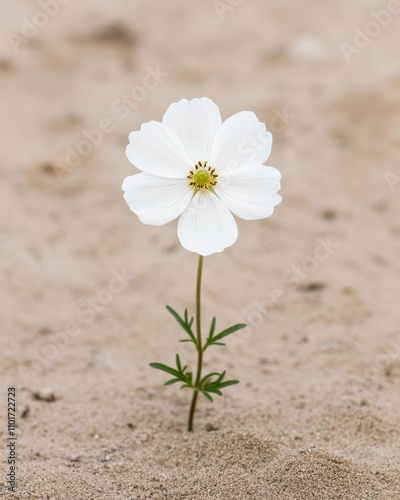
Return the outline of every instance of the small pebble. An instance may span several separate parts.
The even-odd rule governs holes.
[[[334,210],[330,209],[326,209],[321,212],[322,219],[323,218],[327,220],[331,220],[336,219],[337,215],[337,214]]]
[[[324,283],[320,282],[310,282],[312,283],[305,284],[299,287],[301,290],[306,291],[317,291],[322,290],[326,286]]]
[[[43,390],[37,391],[33,393],[33,398],[36,400],[48,402],[54,402],[56,401],[56,397],[54,392],[50,389],[45,389]]]
[[[38,334],[41,335],[47,335],[51,333],[52,332],[51,328],[50,328],[46,326],[43,327],[38,330]]]
[[[26,406],[23,411],[22,410],[21,417],[22,419],[26,419],[28,416],[30,412],[30,407],[28,406]]]
[[[136,36],[124,25],[120,23],[114,23],[103,27],[97,31],[94,35],[94,39],[104,42],[117,42],[121,44],[121,45],[130,46],[136,43]]]
[[[207,423],[205,427],[206,431],[210,432],[213,431],[217,431],[218,429],[218,428],[213,426],[211,423]]]

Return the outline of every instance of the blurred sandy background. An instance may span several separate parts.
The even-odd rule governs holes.
[[[397,2],[356,0],[278,2],[225,0],[218,2],[65,0],[49,7],[47,2],[2,0],[0,52],[0,151],[1,364],[1,499],[143,499],[394,500],[400,498],[400,339],[399,316],[400,240],[400,70],[398,60],[400,14],[383,14],[379,25],[372,11],[395,9]],[[227,370],[241,381],[213,405],[201,400],[193,436],[185,433],[189,393],[161,385],[166,377],[148,367],[149,361],[171,362],[178,347],[185,361],[194,363],[194,351],[179,342],[180,334],[164,307],[167,303],[182,311],[193,306],[196,256],[183,250],[177,240],[175,223],[159,228],[141,225],[123,201],[120,185],[124,177],[135,172],[124,154],[128,133],[151,119],[159,120],[171,101],[205,95],[219,103],[223,118],[242,110],[254,110],[274,133],[274,148],[269,163],[282,171],[283,201],[271,219],[239,224],[239,239],[233,248],[205,260],[204,317],[206,324],[217,313],[221,328],[236,321],[248,322],[250,328],[232,339],[226,348],[207,351],[207,368]],[[6,388],[11,385],[18,388],[18,482],[16,495],[6,491]],[[120,275],[118,292],[110,293],[110,280]]]

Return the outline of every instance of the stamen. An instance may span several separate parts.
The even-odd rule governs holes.
[[[217,180],[218,174],[215,173],[216,170],[210,166],[207,165],[207,161],[203,162],[199,161],[194,165],[194,169],[189,171],[187,178],[190,180],[189,185],[194,187],[196,191],[205,190],[209,190],[211,186],[217,185]]]

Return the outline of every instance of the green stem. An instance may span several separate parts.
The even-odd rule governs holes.
[[[199,255],[196,289],[196,328],[197,344],[198,358],[197,371],[192,399],[190,408],[188,426],[188,431],[191,432],[193,431],[193,423],[197,400],[199,391],[199,387],[201,379],[203,356],[203,350],[201,332],[201,287],[203,263],[203,256]]]

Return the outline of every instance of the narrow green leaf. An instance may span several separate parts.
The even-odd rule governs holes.
[[[195,343],[196,347],[197,345],[196,339],[191,329],[191,327],[193,320],[193,318],[190,323],[184,320],[188,319],[185,317],[185,319],[181,318],[179,314],[171,307],[167,305],[166,308],[179,324],[188,334],[192,340]],[[187,315],[187,310],[185,310],[185,316],[188,316]]]
[[[202,394],[211,402],[213,402],[213,398],[206,392],[202,391]]]
[[[216,317],[214,316],[212,320],[210,329],[209,338],[212,339],[215,331],[216,323]]]
[[[167,305],[166,308],[181,326],[185,331],[188,331],[187,325],[185,321],[180,316],[173,308]]]
[[[216,372],[213,372],[203,377],[200,383],[201,386],[204,385],[205,381],[211,377],[214,376],[219,376],[220,374]]]
[[[239,384],[239,380],[233,380],[229,381],[223,382],[218,385],[218,389],[219,389],[233,385]]]
[[[208,376],[215,376],[219,377],[217,378],[213,381],[208,382],[205,386],[207,389],[207,391],[209,387],[214,388],[219,386],[225,375],[226,371],[224,371],[224,372],[220,374],[218,373],[213,373]]]
[[[227,336],[237,331],[246,327],[248,325],[244,324],[237,324],[223,331],[215,336],[212,340],[214,341],[218,341]]]
[[[189,319],[188,311],[189,310],[185,309],[185,314],[184,316],[185,322],[190,329],[192,325],[194,320],[194,317],[192,317]]]
[[[222,396],[222,392],[217,389],[211,389],[207,387],[206,390],[207,392],[211,392],[216,394]]]
[[[208,337],[206,342],[203,348],[203,353],[209,346],[213,345],[224,346],[225,344],[218,341],[229,335],[241,329],[246,327],[248,325],[242,324],[237,324],[221,332],[215,336],[214,337],[214,333],[211,329],[210,332],[210,336]],[[214,316],[211,327],[215,329],[215,324],[214,320],[215,318]],[[212,337],[211,334],[211,330],[212,332]]]
[[[164,383],[166,384],[163,385],[167,385],[166,386],[174,384],[178,382],[182,382],[183,381],[179,378],[174,378],[176,379],[172,379]]]
[[[183,372],[181,364],[179,355],[177,353],[176,356],[176,364],[179,372]]]
[[[175,377],[179,377],[180,375],[178,371],[172,368],[160,363],[150,363],[149,365],[154,368],[165,372],[175,376]]]
[[[196,343],[192,340],[194,339],[189,338],[191,339],[182,339],[178,341],[182,343],[187,342],[191,342]]]

